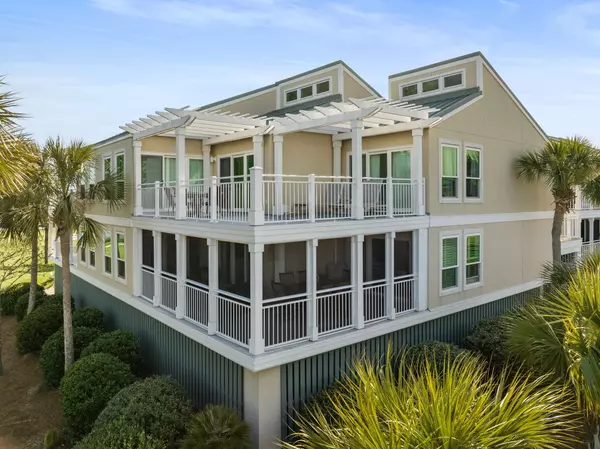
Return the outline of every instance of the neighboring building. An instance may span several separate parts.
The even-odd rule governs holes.
[[[516,304],[537,289],[540,265],[551,258],[552,199],[543,184],[527,184],[516,179],[512,162],[523,152],[541,148],[548,137],[480,52],[390,76],[387,100],[341,61],[196,109],[166,109],[123,126],[123,133],[96,144],[99,161],[98,178],[106,171],[123,170],[127,206],[110,214],[104,205],[97,205],[92,215],[107,226],[102,248],[85,249],[73,259],[73,290],[77,303],[104,307],[113,325],[132,329],[147,343],[158,370],[174,374],[199,404],[216,401],[240,408],[251,425],[259,448],[286,432],[291,410],[339,375],[358,348],[381,354],[390,339],[397,345],[428,339],[458,339],[478,320]]]
[[[579,189],[577,189],[575,203],[572,211],[565,216],[563,223],[561,239],[561,248],[562,260],[566,262],[572,262],[582,255],[594,252],[600,249],[600,208],[584,197]]]

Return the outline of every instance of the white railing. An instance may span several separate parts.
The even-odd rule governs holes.
[[[328,334],[352,327],[353,326],[352,317],[352,306],[353,286],[346,286],[338,287],[317,291],[317,323],[319,335]]]
[[[161,276],[161,286],[160,307],[174,313],[176,309],[177,303],[177,281],[175,275],[170,273],[162,272],[160,278]]]
[[[600,240],[596,241],[588,242],[583,242],[581,250],[582,255],[586,255],[592,253],[594,253],[600,250]]]
[[[141,296],[148,301],[152,302],[154,297],[154,291],[155,287],[154,282],[154,268],[143,265],[141,267]]]
[[[331,220],[352,218],[352,177],[328,177],[320,176],[316,177],[315,188],[315,204],[317,205],[315,215],[315,220]]]
[[[579,218],[575,218],[565,217],[563,221],[561,232],[561,240],[569,240],[579,238],[581,238],[581,227]]]
[[[246,180],[235,180],[235,178],[230,182],[221,182],[216,185],[216,193],[215,197],[217,210],[217,215],[214,219],[218,221],[237,222],[247,222],[250,209],[250,181]]]
[[[391,212],[388,211],[387,195],[390,191],[386,192],[386,180],[381,178],[363,178],[363,198],[364,218],[371,218],[390,216]]]
[[[176,210],[176,182],[161,182],[157,181],[154,183],[149,183],[140,185],[142,202],[142,214],[145,215],[163,218],[174,218]]]
[[[399,314],[414,310],[416,309],[415,292],[415,274],[410,274],[408,275],[398,276],[394,278],[394,288],[393,292],[394,300],[394,306],[396,314]]]
[[[224,338],[232,341],[248,348],[250,336],[250,299],[221,290],[217,290],[217,326],[216,333]]]
[[[210,219],[210,179],[207,183],[202,180],[190,180],[183,184],[185,190],[186,206],[186,217],[193,219]]]
[[[308,302],[306,293],[264,300],[263,305],[263,336],[265,343],[265,347],[275,347],[290,343],[308,339]]]
[[[208,313],[209,293],[208,286],[188,279],[185,286],[185,309],[184,318],[189,321],[198,325],[204,328],[208,328]]]
[[[387,288],[386,279],[381,280],[369,281],[363,283],[364,322],[368,323],[380,320],[386,318],[386,296]]]

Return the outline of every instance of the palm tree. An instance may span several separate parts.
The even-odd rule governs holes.
[[[597,270],[600,268],[600,252],[592,252],[579,258],[574,262],[546,262],[542,264],[540,276],[546,288],[560,290],[565,289],[577,274],[582,271]]]
[[[517,177],[528,182],[542,181],[549,187],[554,199],[554,215],[552,229],[552,251],[553,261],[560,262],[561,250],[561,243],[560,238],[564,215],[573,208],[576,194],[576,187],[580,186],[585,196],[594,203],[600,203],[600,152],[592,146],[591,142],[585,138],[576,136],[571,138],[552,139],[545,143],[544,148],[536,152],[529,152],[519,157],[515,162]]]
[[[86,216],[94,202],[105,201],[110,211],[125,204],[123,196],[118,194],[117,174],[106,174],[103,180],[91,185],[91,170],[95,166],[96,156],[93,147],[80,140],[75,140],[65,145],[58,136],[56,139],[50,138],[46,141],[43,150],[47,155],[51,168],[54,184],[50,200],[50,214],[49,221],[56,229],[57,237],[60,241],[60,248],[62,264],[62,282],[64,325],[65,370],[74,362],[71,305],[71,290],[70,261],[72,236],[79,233],[77,248],[94,246],[100,241],[103,230],[102,224]]]
[[[33,163],[30,169],[30,173],[23,190],[10,196],[5,197],[0,200],[0,233],[7,239],[25,240],[31,244],[31,258],[30,277],[31,281],[27,314],[34,309],[37,292],[39,231],[40,226],[48,222],[49,216],[50,199],[53,186],[48,157],[37,145],[29,145]]]
[[[543,373],[547,373],[556,379],[563,379],[569,382],[575,394],[579,408],[584,412],[591,439],[600,421],[600,268],[596,266],[583,269],[571,276],[570,281],[561,289],[551,289],[536,301],[527,307],[508,317],[506,322],[508,350],[531,368]]]
[[[299,431],[294,434],[292,442],[281,444],[286,449],[349,448],[399,448],[444,449],[525,447],[533,449],[572,448],[573,436],[581,426],[574,404],[560,385],[547,382],[547,378],[519,373],[510,377],[505,370],[498,379],[490,377],[484,362],[480,358],[467,353],[452,360],[448,358],[442,369],[427,360],[413,365],[403,358],[398,369],[394,369],[389,355],[383,367],[368,360],[356,362],[350,375],[330,398],[335,415],[328,418],[318,406],[309,409],[307,414],[298,420]]]

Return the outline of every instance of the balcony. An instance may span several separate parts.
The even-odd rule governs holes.
[[[212,222],[245,223],[255,225],[296,222],[314,222],[328,220],[404,217],[424,215],[425,181],[419,186],[416,180],[396,178],[364,178],[353,182],[353,177],[331,176],[266,175],[258,167],[250,170],[251,176],[232,178],[212,178],[201,180],[189,180],[180,184],[160,182],[138,185],[138,196],[141,206],[137,211],[137,215],[160,218],[199,220]]]

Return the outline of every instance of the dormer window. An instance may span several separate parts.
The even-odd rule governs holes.
[[[465,86],[465,70],[453,73],[446,73],[434,78],[427,79],[409,84],[400,87],[401,98],[424,95],[431,95],[439,92],[443,92],[449,90],[454,90]]]
[[[305,101],[315,97],[323,96],[331,92],[331,79],[324,79],[326,80],[321,80],[302,86],[293,88],[289,90],[285,91],[285,103],[287,104],[299,101]]]

